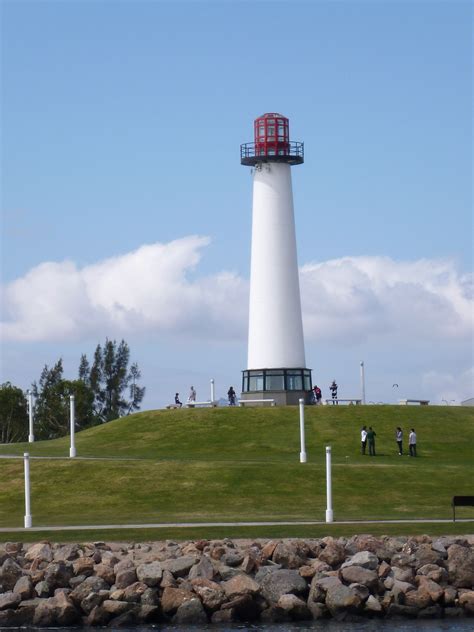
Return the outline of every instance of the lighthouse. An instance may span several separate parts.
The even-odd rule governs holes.
[[[253,167],[253,197],[248,351],[247,369],[242,372],[242,400],[274,399],[277,404],[297,404],[300,398],[308,398],[311,390],[311,370],[306,368],[298,269],[292,187],[291,166],[304,163],[304,145],[300,142],[291,142],[289,135],[289,119],[277,113],[267,113],[254,120],[254,142],[241,145],[241,164]]]

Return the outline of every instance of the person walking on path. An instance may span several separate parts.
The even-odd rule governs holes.
[[[177,393],[176,392],[174,402],[175,400],[175,405],[177,405],[180,409],[182,406],[182,402],[180,402],[179,397],[179,393]]]
[[[401,428],[397,426],[396,431],[396,441],[398,445],[398,452],[400,456],[403,454],[402,444],[403,440],[403,432]]]
[[[364,425],[361,430],[361,451],[362,455],[366,455],[367,435],[367,430],[365,425]]]
[[[376,433],[370,426],[367,432],[367,437],[369,452],[369,456],[374,456],[376,455],[375,448],[375,441]]]
[[[338,404],[337,399],[337,394],[338,386],[335,380],[334,379],[330,387],[329,388],[331,392],[332,398],[333,402],[332,400],[333,405],[336,404]]]
[[[236,394],[234,389],[233,388],[231,385],[227,393],[230,407],[231,406],[235,406],[236,401]]]
[[[190,388],[190,392],[188,398],[188,404],[193,404],[196,400],[196,391],[192,385]]]
[[[417,444],[417,436],[414,428],[412,428],[409,435],[409,452],[410,456],[416,457],[417,455],[416,442]]]

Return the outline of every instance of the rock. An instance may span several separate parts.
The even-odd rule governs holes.
[[[225,624],[234,621],[234,612],[228,609],[226,610],[220,610],[213,613],[211,619],[211,623],[218,624]]]
[[[17,593],[19,595],[21,600],[26,600],[31,598],[33,593],[33,584],[29,576],[25,575],[20,577],[13,588],[13,592]]]
[[[439,565],[443,559],[439,552],[433,550],[431,544],[422,544],[415,550],[414,554],[416,562],[416,568],[419,568],[427,564],[432,564]]]
[[[389,607],[387,613],[389,617],[405,617],[414,618],[417,616],[418,610],[416,607],[411,606],[407,606],[396,603],[392,603]]]
[[[6,554],[13,555],[17,555],[21,553],[23,549],[23,543],[19,542],[6,542],[4,545],[4,549]]]
[[[150,587],[158,586],[160,584],[163,574],[163,570],[161,566],[161,563],[157,561],[154,561],[149,563],[145,563],[138,566],[136,570],[136,574],[139,581],[145,584]]]
[[[175,578],[187,576],[192,566],[197,563],[198,559],[196,556],[184,556],[175,559],[171,559],[163,561],[161,565],[163,570],[167,570],[171,572]]]
[[[111,586],[115,584],[115,574],[113,568],[107,564],[100,563],[94,566],[94,572],[95,576],[102,578],[105,582]]]
[[[285,594],[280,597],[277,603],[277,607],[281,609],[288,614],[291,620],[298,621],[308,620],[312,619],[312,615],[305,601],[293,594]]]
[[[140,622],[146,623],[156,621],[159,619],[161,612],[160,608],[156,605],[148,605],[144,604],[136,607],[135,610],[137,617]]]
[[[439,539],[432,542],[431,547],[434,551],[438,553],[442,558],[443,559],[447,559],[448,556],[446,548],[444,544],[441,540],[440,541]]]
[[[53,561],[72,561],[79,557],[80,549],[77,544],[67,544],[56,549],[53,554]]]
[[[171,614],[177,611],[178,608],[186,601],[196,598],[196,594],[192,592],[178,588],[168,587],[164,589],[163,594],[161,600],[161,604],[163,611],[167,614]]]
[[[115,617],[120,615],[134,607],[132,603],[127,602],[123,601],[109,600],[104,600],[101,605],[102,609],[106,612],[111,616]]]
[[[330,586],[327,591],[325,603],[331,615],[337,618],[343,613],[353,613],[358,611],[361,607],[362,601],[359,595],[350,588],[342,584]]]
[[[244,557],[242,553],[238,551],[231,551],[225,553],[221,558],[221,562],[226,565],[232,567],[236,567],[242,564]]]
[[[345,551],[344,547],[340,544],[334,541],[329,543],[319,554],[319,560],[323,561],[332,567],[335,567],[342,563],[345,559]]]
[[[412,567],[408,567],[400,568],[402,567],[393,566],[392,571],[394,579],[404,582],[413,583],[414,579],[414,573]]]
[[[365,611],[376,614],[382,613],[382,606],[380,602],[375,596],[371,595],[370,594],[365,603],[364,608]]]
[[[384,579],[388,576],[391,571],[391,566],[384,561],[383,560],[378,568],[378,575],[380,579]]]
[[[439,566],[435,564],[427,564],[417,569],[417,575],[421,575],[425,576],[434,581],[438,583],[442,582],[446,582],[448,579],[448,574],[445,568]]]
[[[244,594],[257,594],[260,590],[259,584],[247,575],[243,574],[240,574],[227,581],[223,582],[221,586],[225,593],[230,598]]]
[[[193,565],[190,570],[188,576],[189,580],[194,579],[199,577],[211,580],[214,578],[214,567],[210,559],[207,555],[203,555],[197,564]]]
[[[129,602],[137,603],[141,600],[141,596],[144,594],[148,587],[147,585],[142,582],[135,582],[124,589],[123,594],[122,600]]]
[[[179,606],[173,619],[173,623],[182,625],[189,624],[206,624],[208,620],[206,614],[199,598],[193,596],[193,598],[184,602]]]
[[[137,580],[137,576],[136,571],[134,567],[129,567],[119,571],[115,576],[115,584],[116,588],[120,589],[124,589],[128,586],[136,582]],[[118,566],[117,564],[115,568]]]
[[[255,554],[247,554],[244,558],[241,565],[241,569],[244,573],[249,574],[257,567],[257,563]]]
[[[0,585],[4,591],[9,591],[13,589],[16,583],[21,576],[23,572],[21,567],[11,558],[7,557],[3,563],[0,572]]]
[[[450,583],[457,588],[472,588],[474,585],[474,550],[470,548],[456,544],[454,544],[448,547],[448,558],[447,563]]]
[[[370,594],[369,588],[365,585],[357,583],[353,583],[348,586],[357,594],[358,594],[361,599],[362,602],[365,602],[368,598]]]
[[[73,571],[76,576],[83,576],[87,577],[92,575],[94,571],[94,562],[91,558],[85,557],[81,557],[73,561]]]
[[[230,601],[223,604],[221,610],[231,610],[233,620],[246,621],[252,621],[258,618],[260,611],[259,607],[255,600],[248,594],[241,595],[234,598]]]
[[[160,584],[161,588],[172,587],[177,587],[177,583],[174,577],[170,571],[164,569],[162,579]]]
[[[50,586],[48,582],[44,581],[41,581],[36,584],[35,588],[35,592],[38,597],[42,598],[46,598],[51,596],[53,591]]]
[[[330,615],[326,605],[322,603],[310,601],[308,600],[307,604],[308,608],[311,613],[313,619],[316,620],[324,618]]]
[[[433,603],[437,602],[443,597],[444,591],[437,583],[430,579],[426,577],[422,576],[417,576],[418,590],[422,590],[428,593]]]
[[[306,556],[302,556],[296,542],[289,541],[291,542],[279,542],[275,548],[271,559],[276,563],[281,565],[283,568],[292,569],[299,569],[307,560]]]
[[[290,614],[281,608],[275,605],[272,605],[267,608],[263,610],[260,616],[260,622],[264,624],[272,624],[285,623],[291,621]]]
[[[92,592],[98,592],[102,590],[108,590],[109,586],[102,578],[91,576],[93,577],[88,577],[78,586],[70,593],[70,598],[72,602],[78,605]]]
[[[361,535],[355,536],[351,540],[358,552],[370,552],[376,555],[380,559],[389,562],[392,556],[396,551],[396,545],[394,541],[386,540],[369,535]]]
[[[53,561],[53,555],[51,546],[49,542],[40,542],[29,547],[25,555],[25,560],[30,561],[37,559],[40,561],[49,562]]]
[[[311,582],[309,596],[308,601],[323,603],[325,602],[326,594],[327,590],[332,586],[337,586],[341,585],[341,581],[337,577],[333,576],[325,577],[319,577],[315,576]]]
[[[0,611],[8,609],[13,609],[17,607],[21,601],[21,598],[19,594],[12,591],[8,591],[0,594]]]
[[[310,580],[315,576],[316,572],[316,570],[314,566],[310,565],[302,565],[298,570],[299,574],[304,578]]]
[[[69,582],[73,575],[73,569],[71,565],[63,561],[53,562],[46,567],[44,575],[44,580],[51,586],[52,590],[69,586]]]
[[[259,584],[267,574],[276,570],[280,570],[281,569],[281,565],[271,563],[271,564],[263,566],[260,567],[255,576],[255,579]]]
[[[414,555],[401,552],[402,553],[397,553],[392,557],[391,562],[392,567],[396,566],[402,568],[406,567],[413,568],[416,564],[416,560]]]
[[[45,627],[48,626],[71,626],[79,620],[80,616],[73,604],[62,592],[56,596],[47,599],[36,608],[33,621],[33,625]]]
[[[341,574],[345,582],[350,583],[358,583],[366,586],[373,591],[377,588],[379,579],[376,572],[360,566],[350,566],[342,569]]]
[[[411,606],[419,610],[427,607],[433,604],[429,593],[425,590],[421,588],[417,590],[408,591],[404,596],[403,604],[407,606]]]
[[[278,543],[272,540],[268,541],[261,550],[260,554],[260,558],[263,562],[271,558],[276,547]]]
[[[105,611],[101,605],[96,605],[90,612],[85,620],[86,626],[105,626],[109,622],[111,618],[111,614]]]
[[[448,586],[444,589],[442,600],[445,606],[450,606],[454,605],[457,597],[457,591],[454,587]]]
[[[397,600],[399,597],[399,595],[404,595],[410,591],[415,590],[415,587],[411,584],[407,582],[403,582],[395,579],[392,589],[391,589],[394,596]]]
[[[217,610],[222,604],[226,598],[224,591],[220,585],[213,581],[202,578],[196,578],[190,581],[194,591],[200,598],[205,608],[212,611]]]
[[[445,608],[444,609],[444,617],[447,618],[454,618],[463,617],[465,614],[462,608],[460,607],[447,607]]]
[[[469,615],[474,615],[474,591],[468,591],[459,596],[459,604]]]
[[[353,566],[358,566],[367,569],[372,570],[376,570],[378,567],[379,561],[377,556],[369,551],[361,551],[354,555],[341,566],[342,569],[347,568]]]
[[[265,575],[260,584],[263,596],[271,603],[276,603],[283,594],[290,594],[303,595],[307,593],[308,589],[307,583],[299,574],[296,570],[285,569],[281,569],[272,572]]]
[[[158,606],[159,604],[159,598],[158,594],[157,589],[148,587],[141,596],[140,601],[141,605]]]
[[[121,628],[132,628],[138,623],[139,623],[136,611],[132,609],[114,618],[109,622],[108,627],[111,627],[112,629]]]
[[[101,605],[105,599],[105,596],[100,594],[99,592],[92,592],[82,600],[80,604],[81,610],[86,614],[90,614],[92,610],[96,607]]]

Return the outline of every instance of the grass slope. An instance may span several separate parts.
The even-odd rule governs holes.
[[[336,520],[391,518],[450,518],[450,500],[453,494],[474,494],[474,410],[460,407],[331,406],[306,408],[306,436],[307,464],[299,464],[299,420],[297,407],[206,409],[144,412],[76,434],[77,454],[92,458],[84,461],[65,458],[31,461],[32,509],[34,525],[117,524],[144,522],[269,520],[323,520],[325,507],[325,445],[331,445],[333,454],[333,501]],[[23,526],[23,466],[21,460],[0,459],[0,527]],[[52,441],[0,446],[0,454],[22,454],[25,450],[36,456],[68,457],[69,438]],[[397,424],[405,430],[406,444],[410,426],[417,429],[419,458],[398,457],[394,435]],[[362,457],[359,448],[360,426],[372,425],[377,433],[377,458]],[[458,516],[473,517],[472,509],[461,509]]]

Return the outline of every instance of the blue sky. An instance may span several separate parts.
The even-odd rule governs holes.
[[[358,390],[358,360],[366,359],[367,398],[375,401],[420,395],[439,401],[472,397],[472,296],[469,275],[472,268],[472,7],[470,2],[112,2],[5,2],[1,3],[2,66],[1,71],[2,235],[3,333],[1,378],[26,388],[39,374],[43,365],[63,356],[67,374],[74,377],[81,351],[89,353],[107,336],[127,339],[149,390],[143,407],[163,406],[176,390],[186,392],[192,382],[206,397],[209,377],[215,377],[219,393],[238,383],[246,362],[246,307],[250,249],[251,175],[239,162],[239,143],[251,141],[253,118],[269,110],[289,116],[291,139],[305,141],[305,165],[292,169],[308,365],[325,389],[335,376],[347,395]],[[392,383],[402,384],[395,394]]]

